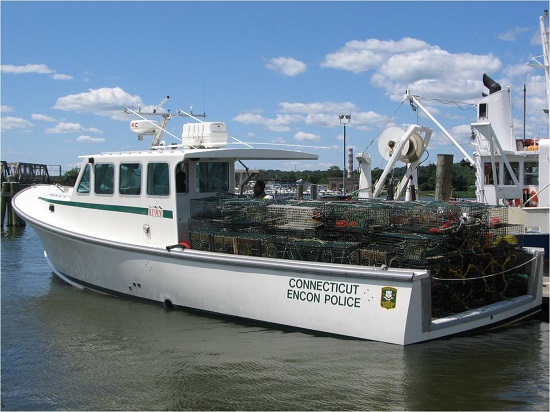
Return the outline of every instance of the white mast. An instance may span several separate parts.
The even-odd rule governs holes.
[[[547,100],[547,108],[550,114],[550,75],[549,52],[549,34],[545,22],[548,18],[548,10],[544,10],[544,15],[540,17],[540,26],[542,42],[544,62],[545,78],[546,82]]]
[[[547,99],[547,114],[550,114],[550,64],[549,59],[550,51],[549,38],[549,34],[548,30],[546,26],[546,22],[548,18],[548,10],[545,10],[543,16],[541,16],[539,20],[540,24],[541,42],[544,55],[532,58],[529,66],[543,68],[545,71],[545,79]],[[537,60],[538,57],[543,57],[543,63]],[[549,131],[548,135],[550,136],[550,121],[549,124]]]

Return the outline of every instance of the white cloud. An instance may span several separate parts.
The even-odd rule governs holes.
[[[311,125],[323,127],[333,127],[339,124],[339,120],[337,112],[332,111],[328,111],[323,113],[312,113],[308,114],[305,121],[307,125]]]
[[[142,104],[142,99],[138,96],[133,96],[127,93],[119,87],[109,88],[91,89],[87,92],[65,96],[58,99],[53,107],[60,110],[68,111],[92,113],[94,114],[115,117],[120,116],[123,110],[124,106],[137,106]]]
[[[511,78],[518,78],[523,80],[527,77],[530,72],[532,73],[532,68],[528,65],[523,62],[518,64],[511,64],[505,67],[502,71],[505,78],[500,80],[501,84],[509,82]],[[542,70],[540,74],[543,74]]]
[[[303,115],[278,114],[275,119],[267,118],[256,112],[246,112],[240,114],[233,118],[234,121],[246,124],[253,124],[261,126],[266,129],[279,132],[286,132],[291,130],[289,126],[294,123],[300,122],[304,120]]]
[[[0,70],[2,73],[11,74],[27,74],[31,73],[44,74],[51,74],[56,72],[49,68],[44,64],[28,64],[23,66],[7,65],[1,65]]]
[[[381,127],[387,120],[387,116],[375,113],[371,111],[367,112],[363,112],[354,104],[350,102],[328,102],[296,103],[286,102],[279,103],[280,110],[274,119],[267,118],[259,112],[248,112],[240,114],[233,119],[234,120],[242,123],[259,125],[266,129],[274,131],[285,132],[291,131],[292,126],[303,123],[313,126],[328,128],[336,127],[340,127],[339,114],[352,114],[352,127],[363,130],[367,130],[373,127]]]
[[[504,33],[497,34],[497,38],[501,40],[510,42],[515,41],[520,34],[530,30],[529,29],[524,27],[516,27]]]
[[[77,123],[70,123],[60,122],[54,127],[46,129],[45,133],[50,134],[67,134],[74,133],[89,132],[98,134],[102,134],[101,130],[94,128],[86,128],[81,125]]]
[[[3,113],[14,112],[14,108],[6,105],[1,105],[0,110]]]
[[[54,122],[58,121],[54,118],[40,114],[32,114],[31,117],[34,121],[35,120],[50,122]]]
[[[347,42],[339,51],[326,55],[322,67],[344,70],[357,74],[368,71],[372,71],[371,82],[374,86],[382,89],[393,101],[402,101],[404,90],[409,90],[414,94],[420,95],[425,94],[435,98],[441,98],[466,100],[477,98],[483,90],[481,82],[481,72],[494,73],[500,70],[502,65],[501,61],[492,54],[482,55],[476,55],[469,53],[451,53],[440,48],[420,40],[409,38],[404,38],[398,41],[383,41],[375,39],[370,39],[363,41],[354,40]]]
[[[306,114],[305,123],[311,125],[322,127],[331,127],[340,126],[340,121],[338,116],[341,114],[352,114],[353,127],[358,128],[364,128],[367,126],[382,126],[386,121],[388,117],[371,111],[367,112],[362,112],[354,103],[348,102],[324,102],[302,103],[292,103],[284,102],[279,104],[282,112],[289,113],[302,113]]]
[[[105,139],[103,138],[96,138],[86,135],[80,135],[76,140],[77,142],[94,143],[101,143],[105,141]]]
[[[51,69],[45,64],[29,64],[20,66],[14,65],[0,65],[0,70],[2,73],[9,74],[52,74],[51,78],[55,80],[71,80],[73,77],[69,75],[57,73],[55,70]]]
[[[296,76],[305,72],[307,68],[306,64],[293,58],[289,57],[279,57],[270,59],[267,63],[265,67],[273,71],[292,77]]]
[[[366,112],[353,112],[352,117],[350,121],[350,125],[352,123],[358,127],[362,125],[366,125],[381,126],[387,121],[388,117],[387,115],[382,115],[378,113],[371,111]]]
[[[481,82],[481,73],[494,73],[501,69],[501,61],[492,55],[474,55],[469,53],[453,54],[437,49],[435,50],[425,50],[414,53],[391,56],[373,75],[371,81],[375,86],[383,88],[395,101],[400,101],[404,90],[409,90],[414,94],[422,95],[426,94],[433,98],[448,98],[464,100],[477,99],[483,90],[483,86]]]
[[[69,75],[57,73],[51,76],[55,80],[72,80],[73,78],[74,77]]]
[[[296,133],[294,137],[294,139],[300,141],[304,140],[309,141],[320,141],[320,136],[310,133],[301,132],[301,131],[297,133]]]
[[[1,130],[24,129],[28,129],[34,126],[32,123],[24,119],[15,117],[8,116],[6,117],[2,117],[1,120]]]
[[[356,74],[377,68],[392,55],[402,53],[409,53],[433,47],[423,41],[410,38],[405,38],[398,41],[384,41],[376,39],[369,39],[364,41],[354,40],[348,42],[338,51],[327,55],[320,67],[325,67],[350,71]]]
[[[472,130],[470,124],[465,124],[459,126],[453,127],[450,132],[451,136],[453,136],[463,147],[467,147],[472,143],[471,136]]]
[[[324,113],[328,112],[339,113],[349,112],[357,110],[356,105],[350,102],[324,102],[302,103],[295,103],[283,102],[279,104],[282,112],[301,113],[307,114],[316,113]]]
[[[383,64],[379,68],[377,73],[385,78],[389,81],[395,82],[408,83],[426,79],[433,80],[453,80],[453,78],[457,78],[461,80],[480,80],[480,73],[485,70],[490,72],[499,70],[501,66],[500,60],[491,54],[487,55],[475,55],[468,53],[452,54],[446,51],[438,49],[430,49],[410,53],[393,55]]]

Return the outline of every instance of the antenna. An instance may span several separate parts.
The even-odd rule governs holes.
[[[180,138],[167,131],[165,128],[169,120],[173,117],[182,116],[189,117],[200,123],[205,123],[198,117],[206,118],[206,113],[198,114],[193,114],[193,106],[190,107],[190,114],[180,109],[174,114],[169,110],[165,113],[159,113],[158,111],[162,106],[170,97],[166,95],[155,107],[151,112],[141,112],[141,104],[137,113],[125,105],[124,109],[124,114],[133,114],[143,120],[135,121],[130,122],[130,128],[133,132],[138,134],[138,139],[141,141],[144,135],[154,135],[151,145],[151,147],[158,146],[161,138],[164,132],[179,140],[182,140]],[[162,116],[162,119],[159,124],[144,117],[145,116]]]
[[[202,114],[194,114],[193,111],[193,106],[190,106],[190,113],[191,117],[199,117],[206,118],[207,116],[206,117],[206,113],[204,110]]]
[[[184,116],[189,117],[201,123],[203,123],[203,121],[197,118],[199,117],[206,118],[206,113],[200,114],[193,114],[193,110],[192,112],[193,107],[191,105],[190,109],[190,113],[188,113],[180,109],[179,108],[177,112],[179,116]]]
[[[153,113],[156,113],[159,108],[171,97],[167,96],[154,108],[156,109],[153,109]]]

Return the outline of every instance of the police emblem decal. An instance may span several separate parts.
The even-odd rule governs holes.
[[[393,309],[396,307],[397,289],[392,287],[384,287],[382,288],[381,297],[381,307],[385,308],[386,309]]]

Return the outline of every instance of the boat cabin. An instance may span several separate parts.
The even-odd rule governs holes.
[[[119,228],[124,226],[123,241],[164,246],[189,241],[189,229],[190,207],[193,200],[215,196],[219,194],[235,194],[235,162],[251,160],[317,160],[317,155],[303,152],[272,149],[229,148],[221,147],[219,140],[213,146],[202,141],[198,131],[192,141],[184,141],[183,145],[156,146],[146,151],[110,153],[84,157],[80,173],[71,197],[74,202],[98,211],[97,222],[81,222],[102,237],[109,237],[110,232],[120,238]],[[194,130],[198,128],[185,125],[184,130]],[[115,213],[99,213],[106,210]]]

